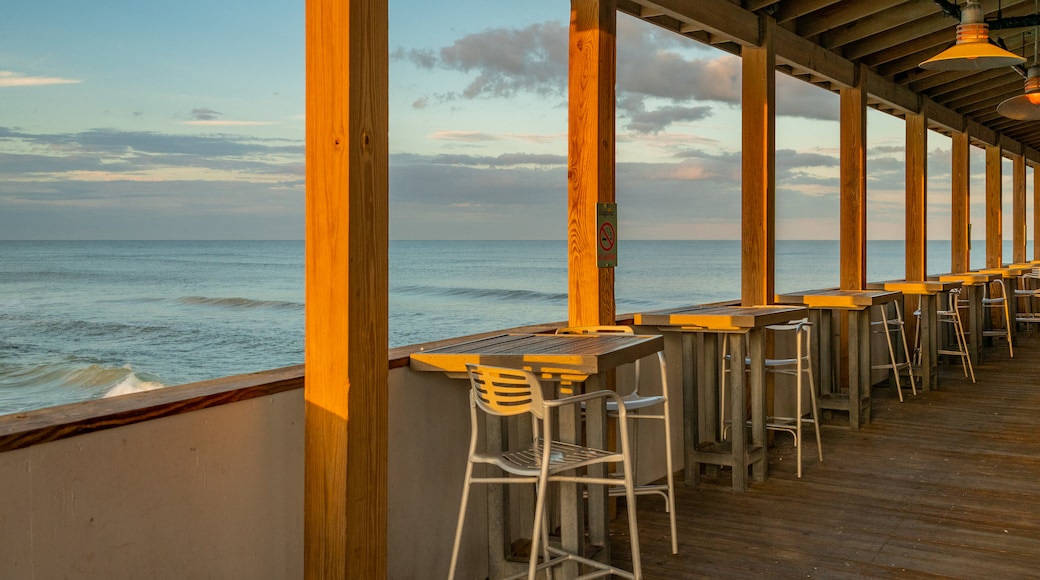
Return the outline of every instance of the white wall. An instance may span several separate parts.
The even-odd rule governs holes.
[[[82,435],[0,454],[0,578],[7,580],[72,578],[83,579],[220,579],[241,578],[283,580],[303,576],[303,390],[298,390]]]

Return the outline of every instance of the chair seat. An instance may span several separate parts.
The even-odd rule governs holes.
[[[645,396],[634,393],[630,393],[623,397],[624,405],[629,411],[663,404],[666,399],[662,396]],[[618,406],[616,402],[609,399],[606,403],[606,409],[608,413],[618,413]]]
[[[622,460],[622,454],[554,441],[550,458],[549,475],[594,464]],[[492,464],[512,474],[522,476],[536,476],[540,474],[542,455],[542,439],[538,438],[533,446],[522,450],[493,454],[473,454],[472,462]]]

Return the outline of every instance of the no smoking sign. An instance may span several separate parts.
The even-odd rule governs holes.
[[[617,212],[616,203],[597,203],[597,266],[601,268],[612,268],[617,266]]]

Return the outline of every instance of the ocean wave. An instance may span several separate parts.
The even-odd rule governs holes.
[[[176,299],[177,303],[188,305],[197,305],[214,306],[232,308],[256,308],[289,309],[301,309],[305,306],[300,302],[269,300],[256,300],[236,297],[226,298],[218,298],[198,296],[187,296]]]
[[[470,298],[509,300],[529,300],[566,301],[569,296],[565,293],[552,293],[528,290],[457,287],[443,287],[412,285],[391,288],[391,292]]]
[[[15,365],[0,365],[0,386],[5,388],[38,390],[43,389],[66,393],[70,399],[83,398],[71,396],[76,392],[85,393],[91,396],[112,396],[155,389],[165,386],[161,382],[148,380],[137,375],[129,364],[121,366],[106,365],[95,362],[86,363],[81,357],[57,362],[23,366]]]
[[[142,392],[148,391],[164,387],[163,383],[156,381],[144,381],[132,372],[120,382],[104,393],[103,397],[110,397]]]

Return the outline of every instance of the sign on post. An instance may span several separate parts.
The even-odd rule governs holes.
[[[597,266],[601,268],[612,268],[617,266],[617,203],[597,203]]]

